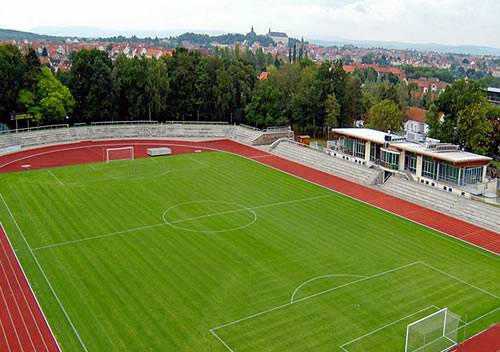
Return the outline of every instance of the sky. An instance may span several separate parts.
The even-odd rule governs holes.
[[[216,31],[246,33],[253,24],[257,33],[266,33],[270,27],[273,31],[282,31],[299,39],[302,35],[307,40],[334,40],[340,38],[356,40],[395,41],[418,43],[435,43],[457,45],[482,45],[500,48],[500,0],[247,0],[243,1],[229,0],[84,0],[51,0],[49,4],[39,0],[3,1],[0,7],[0,28],[27,30],[44,26],[78,26],[95,27],[111,31],[162,31],[177,30]]]

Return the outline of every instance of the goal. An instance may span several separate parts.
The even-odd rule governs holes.
[[[105,161],[108,162],[120,160],[134,160],[134,147],[130,146],[126,147],[114,148],[106,148],[106,150]]]
[[[446,351],[458,344],[458,334],[461,320],[457,315],[448,310],[448,308],[443,308],[408,325],[406,336],[405,352],[439,352]]]

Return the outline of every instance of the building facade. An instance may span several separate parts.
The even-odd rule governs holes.
[[[492,159],[488,157],[459,150],[458,146],[441,142],[428,138],[422,141],[415,141],[401,136],[365,128],[338,128],[332,130],[337,139],[335,150],[346,156],[348,160],[368,166],[377,166],[389,173],[403,173],[413,180],[427,185],[440,188],[446,191],[464,195],[473,194],[484,194],[487,181],[487,166]]]

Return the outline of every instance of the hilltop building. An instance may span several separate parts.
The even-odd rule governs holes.
[[[287,34],[283,32],[272,32],[270,28],[267,34],[267,36],[273,40],[273,42],[279,45],[288,46],[289,39]]]

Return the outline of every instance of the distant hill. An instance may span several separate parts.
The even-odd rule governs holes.
[[[18,41],[21,40],[27,40],[31,41],[34,40],[38,40],[42,41],[43,40],[56,42],[60,42],[65,41],[69,37],[56,36],[46,35],[42,35],[33,33],[7,29],[0,29],[0,40],[14,40]]]
[[[170,43],[179,44],[184,40],[189,40],[202,46],[209,46],[213,41],[222,44],[231,44],[245,39],[251,43],[257,40],[266,46],[269,38],[259,35],[251,36],[243,34],[229,34],[216,31],[206,31],[202,33],[198,31],[175,30],[158,32],[152,31],[112,31],[91,27],[37,27],[35,31],[42,34],[6,29],[0,29],[0,40],[43,40],[57,42],[62,42],[69,38],[97,38],[101,40],[110,42],[121,41],[138,41],[142,39],[156,43],[159,38],[169,38]],[[354,40],[342,38],[336,38],[329,40],[309,40],[310,43],[325,46],[334,46],[353,45],[359,47],[407,50],[430,51],[477,55],[491,55],[500,56],[500,48],[470,45],[449,45],[433,43],[414,43],[379,41]],[[291,37],[291,46],[296,41]]]
[[[461,54],[478,55],[491,55],[500,56],[500,48],[484,46],[466,45],[449,45],[434,43],[410,43],[400,42],[378,41],[369,41],[345,39],[339,38],[340,39],[328,40],[309,40],[313,43],[324,46],[342,46],[347,44],[351,44],[359,47],[368,48],[379,48],[392,49],[407,50],[430,51]]]

